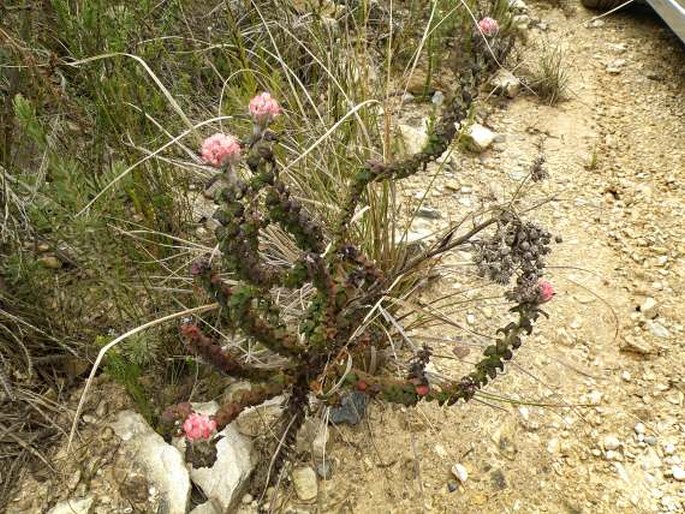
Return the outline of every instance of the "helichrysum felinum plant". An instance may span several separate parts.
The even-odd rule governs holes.
[[[465,120],[480,82],[492,68],[492,62],[479,42],[483,36],[478,34],[471,68],[462,73],[459,85],[420,152],[397,162],[369,161],[352,174],[346,199],[339,207],[332,226],[325,226],[298,200],[282,176],[273,151],[279,137],[269,127],[275,118],[285,114],[275,98],[265,91],[251,100],[248,109],[253,122],[252,133],[242,142],[230,134],[215,134],[202,143],[201,154],[205,162],[221,170],[227,179],[217,198],[220,206],[215,216],[220,225],[216,231],[221,264],[203,258],[192,265],[191,272],[198,284],[220,305],[223,324],[282,358],[277,369],[256,366],[223,348],[221,342],[192,322],[184,323],[180,330],[187,349],[223,374],[250,381],[252,387],[235,395],[210,418],[198,417],[186,402],[169,408],[164,415],[171,428],[192,442],[211,440],[212,435],[233,421],[244,409],[285,393],[288,398],[279,436],[275,438],[275,467],[279,469],[301,426],[312,394],[325,404],[337,404],[345,391],[356,390],[383,400],[411,405],[423,400],[451,405],[460,400],[468,401],[502,370],[542,312],[540,306],[551,299],[555,291],[542,277],[552,235],[538,225],[523,220],[514,212],[502,207],[491,218],[460,235],[454,229],[437,243],[389,271],[381,268],[361,251],[350,230],[351,221],[370,185],[412,176],[443,154],[457,134],[457,124]],[[374,305],[392,294],[393,284],[400,275],[419,272],[421,262],[433,260],[455,247],[475,247],[475,261],[481,274],[500,284],[516,283],[506,296],[517,304],[511,310],[518,318],[498,330],[496,342],[487,347],[471,373],[452,381],[429,382],[425,370],[433,354],[428,346],[418,349],[405,365],[405,377],[364,368],[365,355],[371,347],[384,348],[390,345],[379,326],[364,322]],[[300,253],[286,266],[263,258],[263,235],[269,226],[276,227],[289,236]],[[300,291],[304,312],[300,319],[291,319],[277,301],[282,291]],[[478,26],[486,37],[498,37],[497,22],[484,18]],[[490,237],[481,236],[488,227],[495,228]]]

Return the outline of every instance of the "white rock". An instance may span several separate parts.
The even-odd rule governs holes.
[[[665,455],[669,456],[674,454],[676,450],[675,445],[668,443],[663,446],[663,451]]]
[[[47,514],[88,514],[95,498],[89,496],[84,498],[72,499],[60,502],[51,509]]]
[[[453,466],[451,470],[453,474],[459,481],[462,485],[465,484],[468,479],[468,472],[466,468],[461,464],[458,463]]]
[[[652,447],[648,447],[644,454],[639,457],[638,460],[641,468],[646,471],[659,468],[663,465],[657,453]]]
[[[511,18],[513,27],[519,30],[526,30],[530,25],[531,19],[528,15],[524,14],[515,15]]]
[[[559,452],[560,448],[560,440],[556,437],[549,440],[547,446],[547,452],[553,455]]]
[[[605,458],[609,461],[623,461],[623,457],[621,453],[617,451],[613,450],[607,450]]]
[[[603,441],[603,448],[607,451],[620,449],[621,444],[620,440],[614,435],[607,435]]]
[[[439,106],[443,104],[445,100],[445,94],[440,91],[436,91],[433,95],[431,99],[432,103],[437,106]]]
[[[521,86],[521,82],[514,74],[507,70],[500,68],[490,81],[490,85],[498,92],[510,98],[514,98],[519,94]]]
[[[139,462],[146,472],[148,481],[153,483],[166,503],[168,514],[186,514],[190,494],[191,486],[188,472],[182,455],[177,449],[170,445],[148,425],[140,414],[128,410],[120,412],[111,426],[115,433],[123,442],[124,450],[129,454],[131,459]]]
[[[438,443],[433,447],[435,454],[442,458],[447,458],[449,454],[443,445]]]
[[[685,481],[685,469],[679,466],[672,466],[671,471],[673,478],[678,481]]]
[[[191,468],[190,475],[193,482],[202,489],[207,498],[214,500],[222,512],[226,511],[243,491],[241,490],[247,481],[254,465],[251,458],[252,448],[251,440],[238,432],[235,423],[231,423],[216,436],[224,436],[216,443],[217,455],[217,460],[211,468]]]
[[[635,425],[634,429],[637,434],[645,434],[646,430],[646,426],[642,423],[640,422]]]
[[[424,147],[428,140],[428,138],[425,123],[420,127],[415,127],[405,124],[398,125],[404,143],[407,154],[411,155],[420,152]]]
[[[486,127],[477,123],[473,123],[468,129],[465,135],[466,145],[472,150],[478,152],[482,152],[488,148],[494,141],[497,135],[497,134]]]
[[[588,404],[596,406],[601,404],[604,395],[601,391],[594,390],[590,392],[585,396],[587,398],[587,402]]]
[[[664,326],[659,323],[651,320],[646,323],[646,325],[649,331],[653,336],[660,338],[670,338],[670,332]]]
[[[650,319],[654,319],[658,314],[658,306],[656,301],[653,297],[649,297],[644,300],[640,306],[640,311],[646,318]]]
[[[300,467],[293,469],[292,474],[293,485],[297,495],[300,500],[306,502],[312,501],[318,496],[318,484],[315,471],[310,467]]]

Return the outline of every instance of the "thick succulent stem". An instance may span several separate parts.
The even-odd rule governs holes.
[[[234,356],[222,349],[218,341],[208,336],[201,331],[198,326],[192,323],[185,323],[180,330],[187,348],[192,353],[196,355],[212,366],[218,371],[227,375],[239,378],[244,378],[257,382],[271,380],[282,375],[283,371],[277,370],[252,367],[241,362]]]
[[[408,379],[374,376],[354,368],[345,378],[346,382],[352,386],[390,402],[411,406],[422,400],[436,401],[440,404],[452,405],[459,400],[469,401],[474,395],[500,372],[504,369],[505,362],[513,359],[513,352],[522,345],[521,335],[531,335],[534,322],[542,312],[536,303],[518,304],[512,311],[519,314],[518,320],[497,331],[503,336],[494,344],[487,347],[484,352],[484,358],[476,363],[474,371],[457,381],[435,385],[428,388],[416,378]]]

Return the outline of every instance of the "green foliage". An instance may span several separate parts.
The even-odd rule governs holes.
[[[122,385],[134,401],[138,411],[150,422],[154,420],[155,412],[149,398],[151,397],[150,391],[146,391],[141,384],[141,378],[145,370],[145,366],[154,358],[156,350],[156,344],[143,335],[129,339],[122,345],[107,353],[104,366],[105,372]],[[95,343],[96,347],[101,347],[109,342],[105,337],[97,336]]]
[[[559,44],[555,44],[545,41],[539,51],[539,57],[537,62],[530,74],[528,81],[531,88],[541,99],[550,105],[554,105],[563,100],[567,92],[569,82],[565,52]]]

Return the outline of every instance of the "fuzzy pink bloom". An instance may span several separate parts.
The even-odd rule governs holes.
[[[487,37],[491,37],[497,34],[499,30],[498,22],[494,19],[489,17],[485,17],[479,21],[478,25],[482,33]]]
[[[276,100],[272,98],[268,92],[264,92],[256,96],[249,102],[249,111],[255,122],[256,123],[261,126],[266,126],[276,117],[282,112],[281,108]]]
[[[208,439],[213,435],[217,428],[216,421],[205,415],[192,412],[186,419],[182,427],[186,437],[189,441],[200,440],[204,440]]]
[[[540,280],[538,283],[538,291],[539,291],[538,295],[540,303],[544,303],[549,301],[554,297],[555,293],[553,286],[551,283],[545,280]]]
[[[234,136],[221,133],[217,133],[204,140],[201,147],[201,155],[203,160],[210,165],[218,168],[230,163],[235,163],[240,159],[241,149],[240,143]]]

